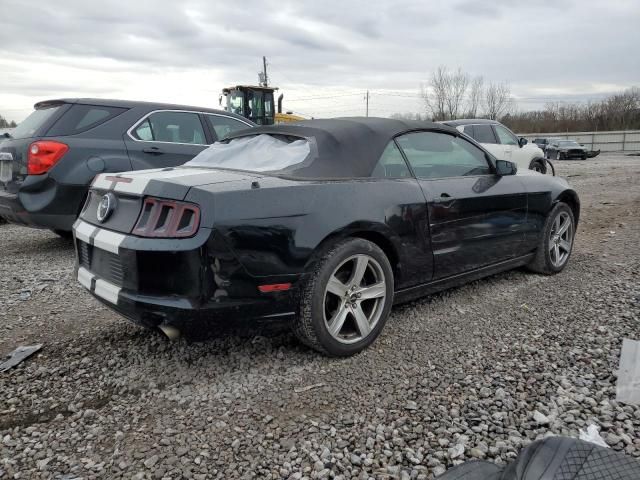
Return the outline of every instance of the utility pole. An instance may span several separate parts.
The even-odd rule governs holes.
[[[365,98],[366,100],[366,117],[370,116],[369,115],[369,89],[368,91],[367,89]]]
[[[268,85],[267,65],[266,57],[267,56],[263,56],[263,70],[264,86],[267,87]]]

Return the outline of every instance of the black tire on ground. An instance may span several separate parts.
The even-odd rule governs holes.
[[[548,215],[541,233],[535,257],[527,267],[530,270],[534,272],[549,275],[558,273],[564,269],[569,261],[572,250],[575,237],[575,219],[571,209],[565,202],[558,202]],[[549,246],[555,234],[554,227],[556,219],[561,216],[570,219],[570,240],[567,254],[562,263],[558,265],[553,262],[551,250]]]
[[[541,158],[537,158],[532,160],[530,164],[529,169],[536,171],[540,173],[545,174],[547,173],[547,168],[545,159]]]
[[[52,230],[54,233],[63,239],[67,240],[71,240],[73,238],[73,234],[71,231],[59,230],[53,229],[55,230]]]
[[[292,326],[293,331],[300,341],[313,349],[330,356],[347,356],[352,355],[366,348],[374,341],[382,330],[388,318],[393,304],[394,284],[393,271],[386,255],[375,243],[359,238],[350,238],[328,246],[314,263],[308,278],[300,290],[297,314]],[[327,291],[329,280],[335,274],[346,274],[343,286],[350,286],[353,281],[357,260],[351,260],[355,256],[373,259],[367,266],[374,265],[380,278],[375,281],[379,283],[384,282],[384,298],[374,301],[375,308],[371,308],[371,315],[378,319],[365,337],[351,343],[345,343],[337,339],[329,332],[328,323],[325,318],[330,300],[337,300],[340,296],[330,297]],[[338,331],[338,337],[343,330],[353,326],[355,338],[361,336],[352,314],[346,314],[344,322],[345,327]],[[364,304],[373,300],[358,300],[362,312],[372,304]],[[353,261],[354,268],[351,272],[340,270]],[[341,307],[335,307],[337,312]]]
[[[587,159],[587,155],[583,155],[581,158],[582,160],[586,160]]]

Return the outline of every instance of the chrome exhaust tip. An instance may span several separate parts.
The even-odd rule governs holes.
[[[169,340],[175,340],[180,337],[181,333],[178,329],[172,326],[168,325],[159,325],[158,327],[164,334]]]

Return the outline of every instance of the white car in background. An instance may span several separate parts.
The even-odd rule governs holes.
[[[547,163],[544,153],[537,145],[530,143],[523,137],[519,139],[512,131],[498,121],[483,119],[462,119],[440,122],[457,129],[477,141],[498,159],[510,161],[516,164],[520,171],[529,169],[543,174],[547,172]]]

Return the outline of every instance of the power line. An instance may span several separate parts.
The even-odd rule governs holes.
[[[362,94],[359,92],[357,93],[350,93],[340,94],[321,96],[300,97],[296,98],[291,98],[287,100],[289,101],[306,101],[311,100],[326,99],[339,98],[351,96],[358,96]]]

